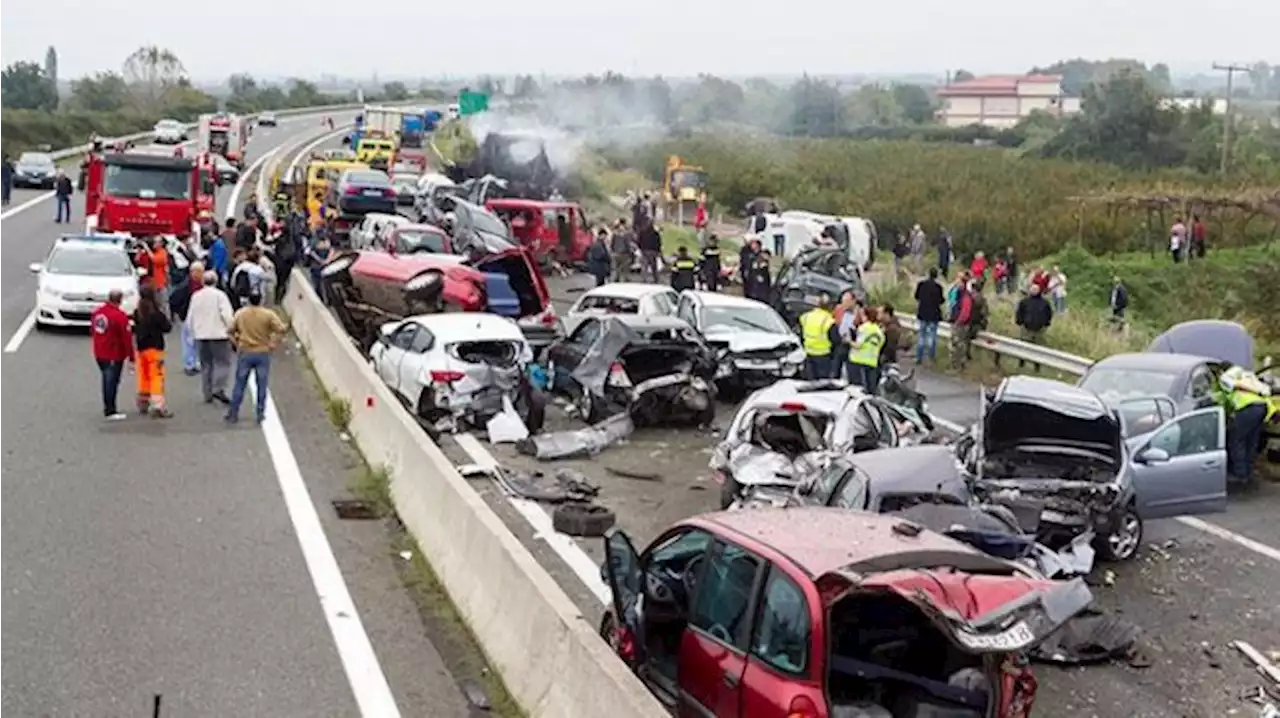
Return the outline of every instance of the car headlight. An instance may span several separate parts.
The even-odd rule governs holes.
[[[801,348],[796,348],[784,357],[783,362],[787,364],[803,364],[806,359],[805,351]]]
[[[64,293],[47,287],[41,287],[40,291],[47,297],[53,299],[57,300],[62,298]]]

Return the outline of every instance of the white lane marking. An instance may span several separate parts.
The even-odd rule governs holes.
[[[24,319],[10,339],[4,346],[4,353],[16,353],[24,341],[34,328],[38,311],[34,308]]]
[[[509,504],[529,523],[534,532],[534,538],[543,540],[578,577],[587,588],[603,603],[608,604],[611,600],[611,591],[601,577],[600,568],[582,548],[573,537],[558,532],[554,529],[550,515],[542,506],[536,502],[504,495]],[[460,432],[453,437],[475,464],[485,468],[499,468],[497,461],[474,435]]]
[[[1184,525],[1234,543],[1274,561],[1280,562],[1280,550],[1231,531],[1209,522],[1193,516],[1181,516],[1174,519]]]
[[[53,191],[49,191],[25,202],[15,207],[9,209],[0,214],[0,220],[6,219],[30,208],[53,197],[56,193]]]
[[[268,388],[265,417],[261,427],[291,522],[345,672],[362,716],[370,718],[398,718],[401,714],[333,552]],[[256,396],[256,383],[246,387],[246,401],[252,407]]]
[[[1188,527],[1236,544],[1280,563],[1280,550],[1271,546],[1231,531],[1220,526],[1200,518],[1192,516],[1177,516],[1174,520]],[[935,424],[950,432],[957,434],[962,433],[965,429],[958,424],[939,417],[934,417]]]
[[[228,205],[228,216],[237,216],[237,207],[240,195],[242,193],[251,174],[256,171],[268,160],[276,154],[282,149],[283,145],[278,145],[265,153],[247,167],[241,174],[240,178],[233,188]]]

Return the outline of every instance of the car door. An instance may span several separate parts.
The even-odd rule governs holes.
[[[1226,511],[1226,436],[1224,412],[1219,406],[1189,412],[1166,423],[1136,450],[1129,464],[1139,513],[1145,519]]]
[[[1197,409],[1208,408],[1216,404],[1213,394],[1213,389],[1216,384],[1214,376],[1208,364],[1197,365],[1192,371],[1188,382],[1189,406]]]
[[[794,709],[806,700],[812,707],[825,704],[820,658],[827,645],[817,618],[826,614],[812,583],[802,572],[790,566],[790,572],[776,562],[769,567],[757,605],[754,629],[741,691],[741,716],[797,716],[806,714]]]
[[[687,294],[679,296],[676,312],[676,316],[684,321],[692,327],[699,330],[697,304],[695,298]]]
[[[552,345],[547,351],[548,364],[552,374],[555,390],[563,392],[576,392],[578,387],[570,375],[582,360],[590,346],[599,338],[601,331],[601,323],[596,319],[590,317],[582,320],[570,335],[563,340]]]
[[[707,566],[700,575],[687,626],[682,637],[678,668],[679,690],[678,714],[683,717],[730,716],[742,715],[742,685],[753,628],[756,601],[767,563],[759,556],[739,545],[717,538],[706,560]]]
[[[371,360],[379,377],[393,392],[400,393],[399,387],[400,367],[417,331],[417,325],[412,322],[404,322],[389,333],[381,337],[370,350]]]
[[[428,373],[432,367],[428,366],[428,351],[434,347],[434,337],[430,331],[421,325],[415,324],[416,329],[412,336],[400,362],[398,374],[398,383],[399,391],[413,406],[417,406],[422,392],[428,381]]]

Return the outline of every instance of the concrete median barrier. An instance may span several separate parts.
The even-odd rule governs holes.
[[[599,637],[593,625],[462,476],[379,379],[334,318],[320,302],[302,270],[295,270],[285,302],[295,333],[305,347],[321,381],[332,394],[349,400],[351,407],[350,431],[371,465],[385,464],[391,475],[391,491],[400,519],[416,540],[511,694],[533,718],[566,718],[608,715],[614,718],[662,717],[668,713]]]

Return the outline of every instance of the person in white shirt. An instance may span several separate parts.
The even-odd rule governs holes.
[[[1055,314],[1059,315],[1064,314],[1067,310],[1067,288],[1066,290],[1067,278],[1058,265],[1053,267],[1048,287],[1051,301]]]
[[[233,317],[231,302],[225,293],[217,287],[218,277],[215,271],[206,271],[203,277],[202,287],[192,295],[186,316],[185,325],[197,344],[201,370],[202,392],[205,403],[211,403],[216,400],[229,405],[230,399],[225,392],[229,376],[232,355],[229,331]]]
[[[275,302],[277,279],[277,273],[275,265],[270,258],[265,252],[260,252],[260,256],[258,260],[258,265],[262,271],[261,293],[263,297],[262,306],[267,307],[273,306]]]

